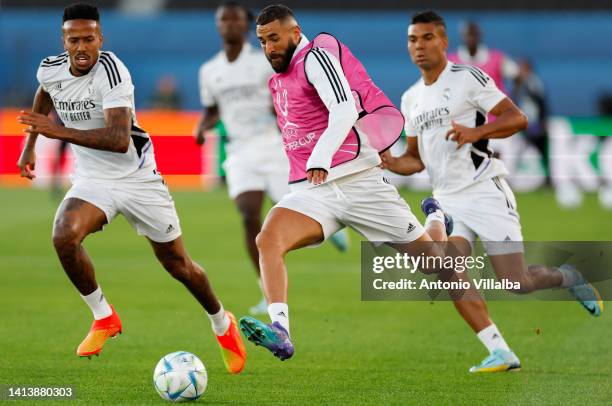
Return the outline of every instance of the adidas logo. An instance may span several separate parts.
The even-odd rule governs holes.
[[[510,237],[508,236],[506,236],[506,239],[505,237],[504,242],[510,242],[512,241]]]
[[[167,234],[174,230],[174,228],[172,224],[170,224],[167,229],[166,231],[166,235]]]
[[[407,233],[409,233],[415,230],[416,228],[415,224],[409,223],[409,225],[407,229]]]
[[[278,316],[287,317],[287,315],[282,311],[277,314]]]
[[[499,336],[496,332],[492,337],[492,339],[496,339],[500,337]]]

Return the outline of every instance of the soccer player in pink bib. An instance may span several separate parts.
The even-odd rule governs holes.
[[[259,287],[259,259],[255,239],[261,228],[261,215],[266,194],[275,204],[289,191],[287,180],[289,165],[282,148],[280,133],[277,126],[267,80],[274,74],[261,49],[253,49],[248,40],[249,28],[252,18],[248,9],[236,2],[229,1],[217,8],[216,23],[223,42],[223,50],[202,65],[199,74],[201,101],[205,109],[196,129],[196,143],[201,144],[205,143],[206,132],[214,128],[219,120],[223,122],[230,141],[226,146],[227,158],[223,165],[226,175],[228,194],[235,203],[241,216],[248,253],[257,273]],[[348,249],[348,237],[345,229],[331,237],[330,241],[340,252]],[[252,315],[267,314],[267,302],[264,298],[248,310]]]
[[[417,244],[424,242],[445,241],[452,224],[433,199],[426,199],[421,206],[428,216],[424,228],[394,187],[384,180],[379,153],[387,149],[399,138],[404,121],[400,112],[373,82],[362,65],[345,45],[329,34],[319,34],[310,42],[302,33],[292,11],[282,4],[265,7],[257,19],[256,33],[265,54],[275,72],[269,83],[285,150],[290,162],[289,182],[292,192],[281,199],[269,213],[257,238],[263,287],[269,304],[267,309],[272,323],[267,324],[251,317],[240,319],[241,330],[249,340],[265,347],[282,360],[290,358],[295,353],[289,330],[289,311],[287,303],[287,277],[284,257],[289,251],[320,243],[347,225],[371,241],[395,242],[412,255],[441,256],[441,249],[435,244]]]

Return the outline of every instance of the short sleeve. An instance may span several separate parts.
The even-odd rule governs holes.
[[[495,84],[493,80],[485,73],[481,70],[475,67],[469,67],[466,72],[466,81],[468,98],[473,106],[482,111],[488,114],[494,107],[507,97]]]
[[[40,63],[36,75],[37,80],[41,87],[45,92],[49,93],[49,86],[53,81],[54,76],[58,73],[58,71],[63,69],[63,67],[68,61],[68,56],[66,52],[56,56],[51,56],[44,58]]]
[[[200,69],[199,74],[199,78],[200,100],[203,107],[208,108],[213,106],[217,104],[207,79],[207,73],[204,64]]]
[[[404,130],[407,137],[414,137],[418,136],[418,134],[412,123],[410,119],[410,91],[407,91],[402,95],[400,107],[401,112],[404,117]]]
[[[112,108],[126,107],[133,108],[133,97],[134,89],[129,72],[123,63],[117,57],[110,53],[106,52],[101,52],[99,60],[99,64],[96,81],[102,100],[102,106],[104,110]]]
[[[41,66],[39,66],[36,76],[38,82],[43,90],[48,93],[48,91],[45,85],[45,83],[43,73],[43,67]]]

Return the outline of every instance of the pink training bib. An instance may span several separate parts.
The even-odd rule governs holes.
[[[282,133],[284,146],[290,165],[289,183],[294,183],[306,179],[307,162],[319,138],[327,127],[329,113],[314,87],[310,84],[306,76],[304,63],[310,51],[314,48],[321,48],[333,55],[339,60],[351,89],[351,95],[341,93],[338,97],[342,100],[353,99],[356,104],[359,118],[332,159],[332,167],[351,161],[359,155],[361,141],[357,133],[366,135],[370,145],[381,153],[394,144],[400,136],[404,125],[404,119],[400,112],[380,89],[375,85],[363,66],[347,47],[330,34],[322,33],[295,55],[286,72],[273,75],[268,83],[273,97],[279,127]]]

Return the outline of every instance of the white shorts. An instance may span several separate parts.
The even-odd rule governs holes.
[[[250,191],[265,191],[273,202],[277,202],[290,191],[288,186],[289,170],[288,160],[282,149],[282,145],[276,146],[267,150],[250,150],[230,155],[223,165],[226,175],[226,179],[230,198],[234,199],[242,193]]]
[[[159,178],[154,180],[148,180],[140,182],[132,180],[128,182],[124,181],[76,180],[63,199],[78,198],[94,205],[104,212],[109,224],[119,213],[124,215],[127,220],[136,230],[139,235],[144,235],[154,242],[163,243],[172,241],[181,236],[181,229],[173,200],[163,180]]]
[[[399,194],[396,188],[390,184],[384,179],[382,169],[376,167],[358,173],[346,176],[312,188],[293,192],[283,198],[275,207],[281,207],[299,212],[317,221],[322,227],[325,240],[345,226],[351,227],[365,237],[368,241],[407,243],[415,240],[422,236],[425,230],[411,211],[408,205]]]
[[[489,255],[499,255],[512,253],[523,252],[522,236],[520,220],[514,195],[504,178],[494,177],[477,183],[455,194],[443,196],[435,196],[440,203],[444,211],[453,216],[454,226],[452,236],[462,237],[472,243],[478,238],[482,241],[484,247]]]

